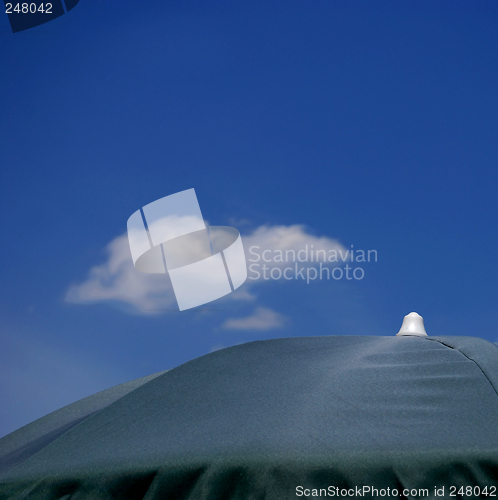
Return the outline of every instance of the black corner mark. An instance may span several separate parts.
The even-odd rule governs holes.
[[[53,0],[47,1],[36,0],[20,2],[15,0],[4,0],[5,10],[8,16],[11,27],[13,33],[29,29],[57,18],[63,15],[67,11],[71,10],[78,4],[79,0],[65,0],[65,6],[62,0]]]
[[[67,12],[74,8],[77,4],[78,4],[79,0],[65,0],[66,10]]]

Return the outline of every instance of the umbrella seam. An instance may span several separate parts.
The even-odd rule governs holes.
[[[491,386],[496,395],[498,396],[498,390],[493,383],[486,373],[477,361],[471,358],[462,351],[459,349],[443,342],[443,341],[437,339],[431,338],[427,337],[429,338],[425,338],[425,340],[434,341],[439,343],[444,346],[454,350],[456,350],[461,353],[464,357],[475,364],[479,369]]]

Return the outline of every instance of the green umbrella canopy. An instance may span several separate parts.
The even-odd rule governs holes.
[[[423,496],[434,497],[434,488],[450,499],[451,487],[475,487],[490,494],[498,484],[498,346],[482,339],[471,337],[430,337],[418,335],[388,336],[330,336],[287,338],[253,342],[218,351],[193,360],[171,370],[130,382],[81,400],[36,421],[0,440],[0,499],[20,498],[47,499],[166,499],[278,499],[333,496],[350,497],[354,487],[366,497],[390,496],[393,489],[400,497]],[[412,495],[415,488],[423,494]]]

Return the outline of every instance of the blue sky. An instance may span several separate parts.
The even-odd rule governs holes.
[[[0,15],[0,123],[2,231],[0,293],[0,437],[53,410],[102,389],[175,366],[219,348],[253,340],[290,336],[331,335],[395,335],[405,314],[415,310],[424,317],[428,335],[470,335],[498,341],[496,323],[498,139],[498,6],[495,1],[464,2],[352,1],[133,2],[81,1],[71,12],[45,25],[12,35],[6,14]],[[365,263],[362,280],[266,280],[249,280],[234,295],[195,309],[179,312],[167,284],[148,283],[140,294],[122,249],[128,216],[156,199],[194,187],[205,219],[212,225],[232,225],[241,231],[243,244],[298,249],[307,244],[346,249],[376,249],[378,262]],[[99,285],[112,300],[90,300]]]

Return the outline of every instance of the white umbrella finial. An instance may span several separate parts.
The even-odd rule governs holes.
[[[417,312],[412,312],[404,317],[402,325],[399,331],[396,335],[399,336],[407,336],[412,335],[427,336],[424,325],[423,318]]]

